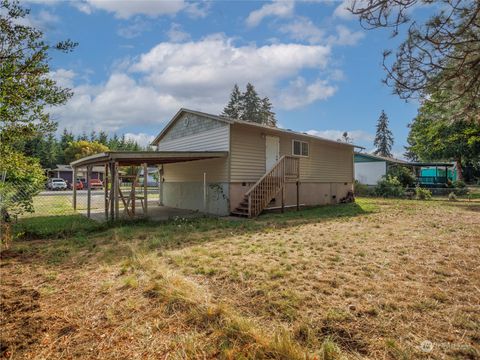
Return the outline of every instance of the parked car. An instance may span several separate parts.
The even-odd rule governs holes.
[[[52,190],[66,190],[67,188],[67,184],[64,179],[60,178],[50,178],[47,183],[47,189]]]
[[[103,182],[99,179],[91,179],[89,185],[91,189],[102,189],[103,187]]]
[[[97,189],[103,189],[103,182],[99,179],[90,179],[90,184],[89,182],[90,187],[92,190]],[[83,189],[88,189],[86,178],[81,178],[79,179],[83,184]]]
[[[77,179],[75,184],[76,190],[83,190],[84,188],[83,182],[79,179]],[[73,189],[73,183],[70,183],[69,185],[70,189]]]

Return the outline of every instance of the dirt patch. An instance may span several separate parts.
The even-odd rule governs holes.
[[[38,314],[40,307],[39,303],[40,293],[33,289],[24,287],[19,283],[14,281],[10,282],[6,282],[2,281],[0,288],[0,310],[1,314],[0,323],[1,332],[0,337],[0,356],[6,358],[10,357],[13,352],[21,351],[38,342],[42,334],[46,329],[44,322],[44,318]]]

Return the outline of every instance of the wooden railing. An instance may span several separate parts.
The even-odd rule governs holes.
[[[272,169],[266,173],[246,192],[245,196],[248,197],[248,217],[255,217],[259,215],[279,192],[282,191],[282,204],[283,206],[285,195],[285,184],[290,181],[296,181],[299,177],[299,172],[300,158],[291,156],[283,155],[275,164]]]

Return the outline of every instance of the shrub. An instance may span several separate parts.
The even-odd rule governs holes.
[[[357,196],[370,196],[374,195],[374,189],[365,184],[360,183],[358,180],[355,180],[354,189],[354,194]]]
[[[468,189],[466,186],[465,182],[461,180],[457,180],[453,182],[453,187],[454,185],[455,191],[454,189],[456,195],[465,195],[468,193]]]
[[[403,187],[411,187],[415,186],[416,178],[412,170],[404,166],[398,165],[395,166],[391,166],[388,170],[388,174],[392,176],[397,178],[399,180]]]
[[[423,188],[417,185],[415,189],[415,198],[418,200],[427,200],[431,199],[432,195],[430,190]]]
[[[399,180],[395,177],[390,175],[388,175],[381,179],[377,184],[375,190],[375,194],[379,196],[388,197],[402,197],[404,194],[404,189],[401,184]]]
[[[450,192],[448,196],[449,201],[457,201],[457,197],[455,193],[454,192]]]

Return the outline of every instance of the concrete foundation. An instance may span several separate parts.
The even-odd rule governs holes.
[[[348,191],[353,190],[353,183],[324,183],[300,182],[299,193],[299,202],[304,205],[311,206],[333,204],[337,204],[339,200],[347,195]],[[230,210],[233,211],[243,199],[245,194],[255,183],[230,183]],[[296,183],[287,183],[285,205],[296,205]],[[281,206],[281,194],[279,194],[271,206]]]
[[[195,210],[206,213],[223,216],[229,215],[229,196],[228,183],[207,183],[206,190],[206,202],[204,198],[204,186],[203,182],[163,182],[163,205],[175,208],[184,209]]]

